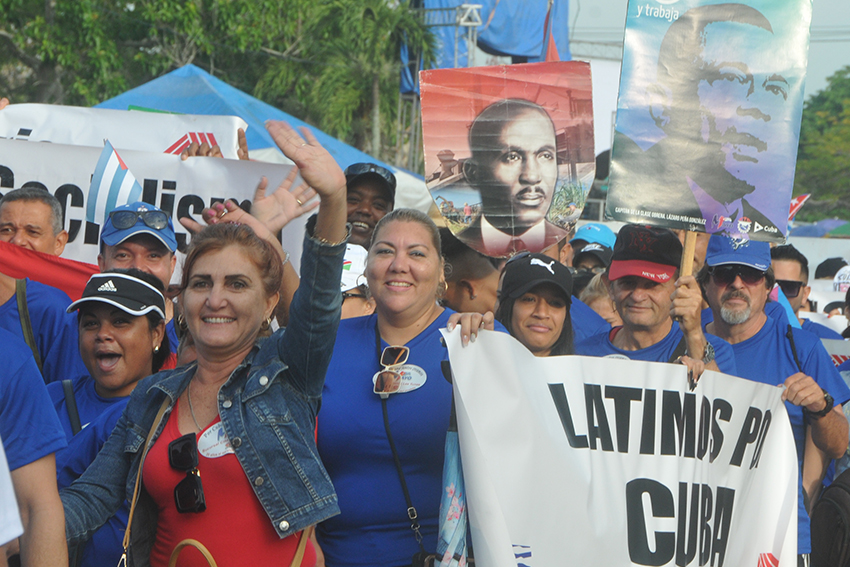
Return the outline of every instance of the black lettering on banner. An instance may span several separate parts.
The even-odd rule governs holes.
[[[640,565],[655,566],[665,565],[673,558],[675,550],[675,534],[668,532],[655,532],[655,551],[651,550],[647,537],[646,514],[643,505],[643,494],[648,494],[650,498],[652,518],[673,518],[675,513],[674,503],[672,494],[668,488],[655,480],[640,478],[628,482],[626,486],[627,527],[629,555],[632,562]]]
[[[717,492],[714,525],[714,539],[712,544],[711,561],[712,566],[722,567],[725,557],[731,525],[731,521],[734,501],[735,491],[729,488],[718,487]]]
[[[164,180],[162,184],[163,193],[160,198],[159,208],[164,211],[166,211],[169,215],[173,217],[174,210],[175,192],[177,188],[177,185],[175,181],[166,181]]]
[[[84,242],[86,244],[90,244],[99,245],[100,225],[90,222],[86,221],[85,225]]]
[[[177,207],[177,213],[176,218],[188,217],[194,214],[200,215],[204,208],[204,202],[198,195],[184,195],[179,201]],[[184,232],[176,235],[178,246],[178,250],[185,253],[187,244],[187,236]],[[217,201],[212,200],[211,204]]]
[[[142,183],[143,190],[141,200],[144,202],[155,205],[156,201],[156,197],[158,186],[158,181],[155,179],[149,179],[145,178]]]
[[[644,395],[643,414],[642,418],[641,437],[640,454],[649,455],[654,454],[655,448],[655,424],[656,402],[656,391],[652,390],[645,390]]]
[[[574,448],[588,448],[588,441],[586,435],[576,435],[576,434],[566,394],[565,388],[563,384],[548,384],[548,386],[570,446]],[[183,199],[180,200],[182,205]]]
[[[688,483],[680,481],[679,486],[677,545],[676,544],[676,566],[686,566],[695,558],[697,549],[697,533],[700,496],[700,484],[692,484],[690,506],[688,506]],[[705,491],[710,491],[707,485],[703,485]],[[687,512],[690,507],[690,513]]]
[[[732,407],[730,403],[723,399],[718,398],[714,400],[712,418],[712,434],[711,447],[709,457],[709,462],[712,463],[720,453],[724,440],[723,432],[719,425],[718,420],[729,422],[732,414]]]
[[[56,190],[55,195],[60,204],[62,211],[63,226],[65,226],[67,216],[68,206],[82,209],[84,206],[84,196],[82,190],[77,186],[73,184],[63,184]],[[81,228],[82,221],[73,219],[68,224],[68,242],[74,242]],[[67,202],[70,196],[70,204]]]
[[[749,469],[757,468],[762,450],[764,446],[764,442],[771,423],[772,417],[770,410],[766,410],[763,418],[758,440],[754,454]]]
[[[734,500],[734,490],[717,486],[715,494],[708,484],[691,484],[679,482],[677,512],[672,491],[666,486],[652,479],[639,478],[626,483],[627,531],[630,560],[637,565],[657,566],[665,565],[675,558],[675,565],[682,567],[692,564],[699,554],[698,562],[701,567],[709,563],[713,566],[722,567],[728,544]],[[654,532],[655,542],[650,546],[648,532],[650,518],[673,518],[677,516],[677,532]],[[644,508],[644,494],[649,495],[650,511]]]
[[[701,518],[699,539],[700,543],[700,550],[699,565],[703,567],[709,560],[711,555],[712,533],[710,522],[712,518],[713,504],[713,495],[711,490],[703,490],[701,495],[700,518]]]
[[[661,426],[661,455],[677,455],[676,439],[678,435],[678,456],[695,457],[696,417],[696,395],[686,392],[683,408],[679,392],[671,391],[664,391],[662,401]]]
[[[601,439],[601,446],[603,451],[613,451],[613,440],[611,436],[610,428],[602,396],[601,386],[593,384],[584,384],[585,394],[588,440],[591,449],[597,449],[596,440]]]
[[[618,453],[627,453],[629,444],[630,414],[631,402],[636,401],[640,401],[642,397],[642,390],[638,388],[633,388],[614,386],[607,386],[605,390],[605,398],[614,399],[617,442]]]
[[[711,404],[707,398],[703,397],[701,403],[697,444],[697,453],[696,455],[699,460],[703,460],[708,450],[709,441],[711,430]]]
[[[762,413],[758,408],[750,407],[746,417],[730,462],[731,465],[740,466],[747,446],[757,440],[762,419]]]

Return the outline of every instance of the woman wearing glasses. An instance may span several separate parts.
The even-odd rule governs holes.
[[[317,535],[328,567],[355,566],[409,566],[413,555],[423,549],[435,551],[445,436],[450,417],[451,387],[442,374],[441,361],[447,359],[447,350],[441,345],[439,329],[446,326],[451,311],[441,307],[437,300],[446,288],[438,229],[425,214],[409,209],[398,209],[384,216],[375,228],[364,271],[376,308],[373,315],[348,319],[341,322],[323,394],[323,404],[318,426],[318,448],[339,496],[341,514],[317,526]],[[415,523],[407,515],[411,506],[417,511]],[[422,547],[416,542],[422,536]]]
[[[307,142],[284,123],[270,123],[268,129],[284,153],[296,163],[304,180],[318,193],[322,204],[313,233],[305,238],[301,269],[303,279],[291,305],[289,326],[266,337],[278,299],[285,254],[266,227],[231,203],[220,209],[217,222],[194,236],[183,269],[181,298],[184,320],[194,340],[198,362],[144,379],[134,393],[114,432],[87,473],[62,493],[70,546],[83,542],[126,499],[139,495],[130,518],[128,565],[165,566],[181,540],[199,540],[219,565],[312,565],[316,557],[302,530],[339,512],[335,493],[315,448],[314,429],[330,352],[338,324],[341,299],[338,285],[347,235],[345,178],[331,157],[306,130]],[[194,549],[180,556],[180,565],[207,565],[206,560]],[[270,197],[292,201],[290,209],[301,211],[294,194],[280,190]]]

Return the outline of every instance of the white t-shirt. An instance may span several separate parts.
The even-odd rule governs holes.
[[[0,545],[4,545],[18,537],[23,533],[23,529],[20,518],[19,512],[8,466],[2,444],[2,440],[0,440]]]

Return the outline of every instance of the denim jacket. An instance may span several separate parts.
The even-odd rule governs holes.
[[[339,513],[336,494],[318,454],[314,438],[315,420],[339,322],[342,297],[339,288],[345,244],[329,246],[305,236],[301,268],[301,282],[290,307],[290,325],[259,341],[218,391],[218,407],[221,420],[239,462],[278,535],[283,538]],[[113,432],[88,470],[61,494],[66,516],[66,530],[71,556],[126,500],[131,501],[144,445],[156,415],[166,397],[170,402],[153,439],[161,433],[175,402],[194,376],[197,365],[161,372],[140,381]],[[153,500],[142,487],[132,522],[128,566],[149,565],[149,557],[156,535],[157,509]]]

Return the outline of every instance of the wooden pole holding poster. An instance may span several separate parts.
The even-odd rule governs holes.
[[[685,231],[684,247],[680,265],[680,277],[692,275],[693,269],[693,260],[694,258],[697,233],[692,231]]]

